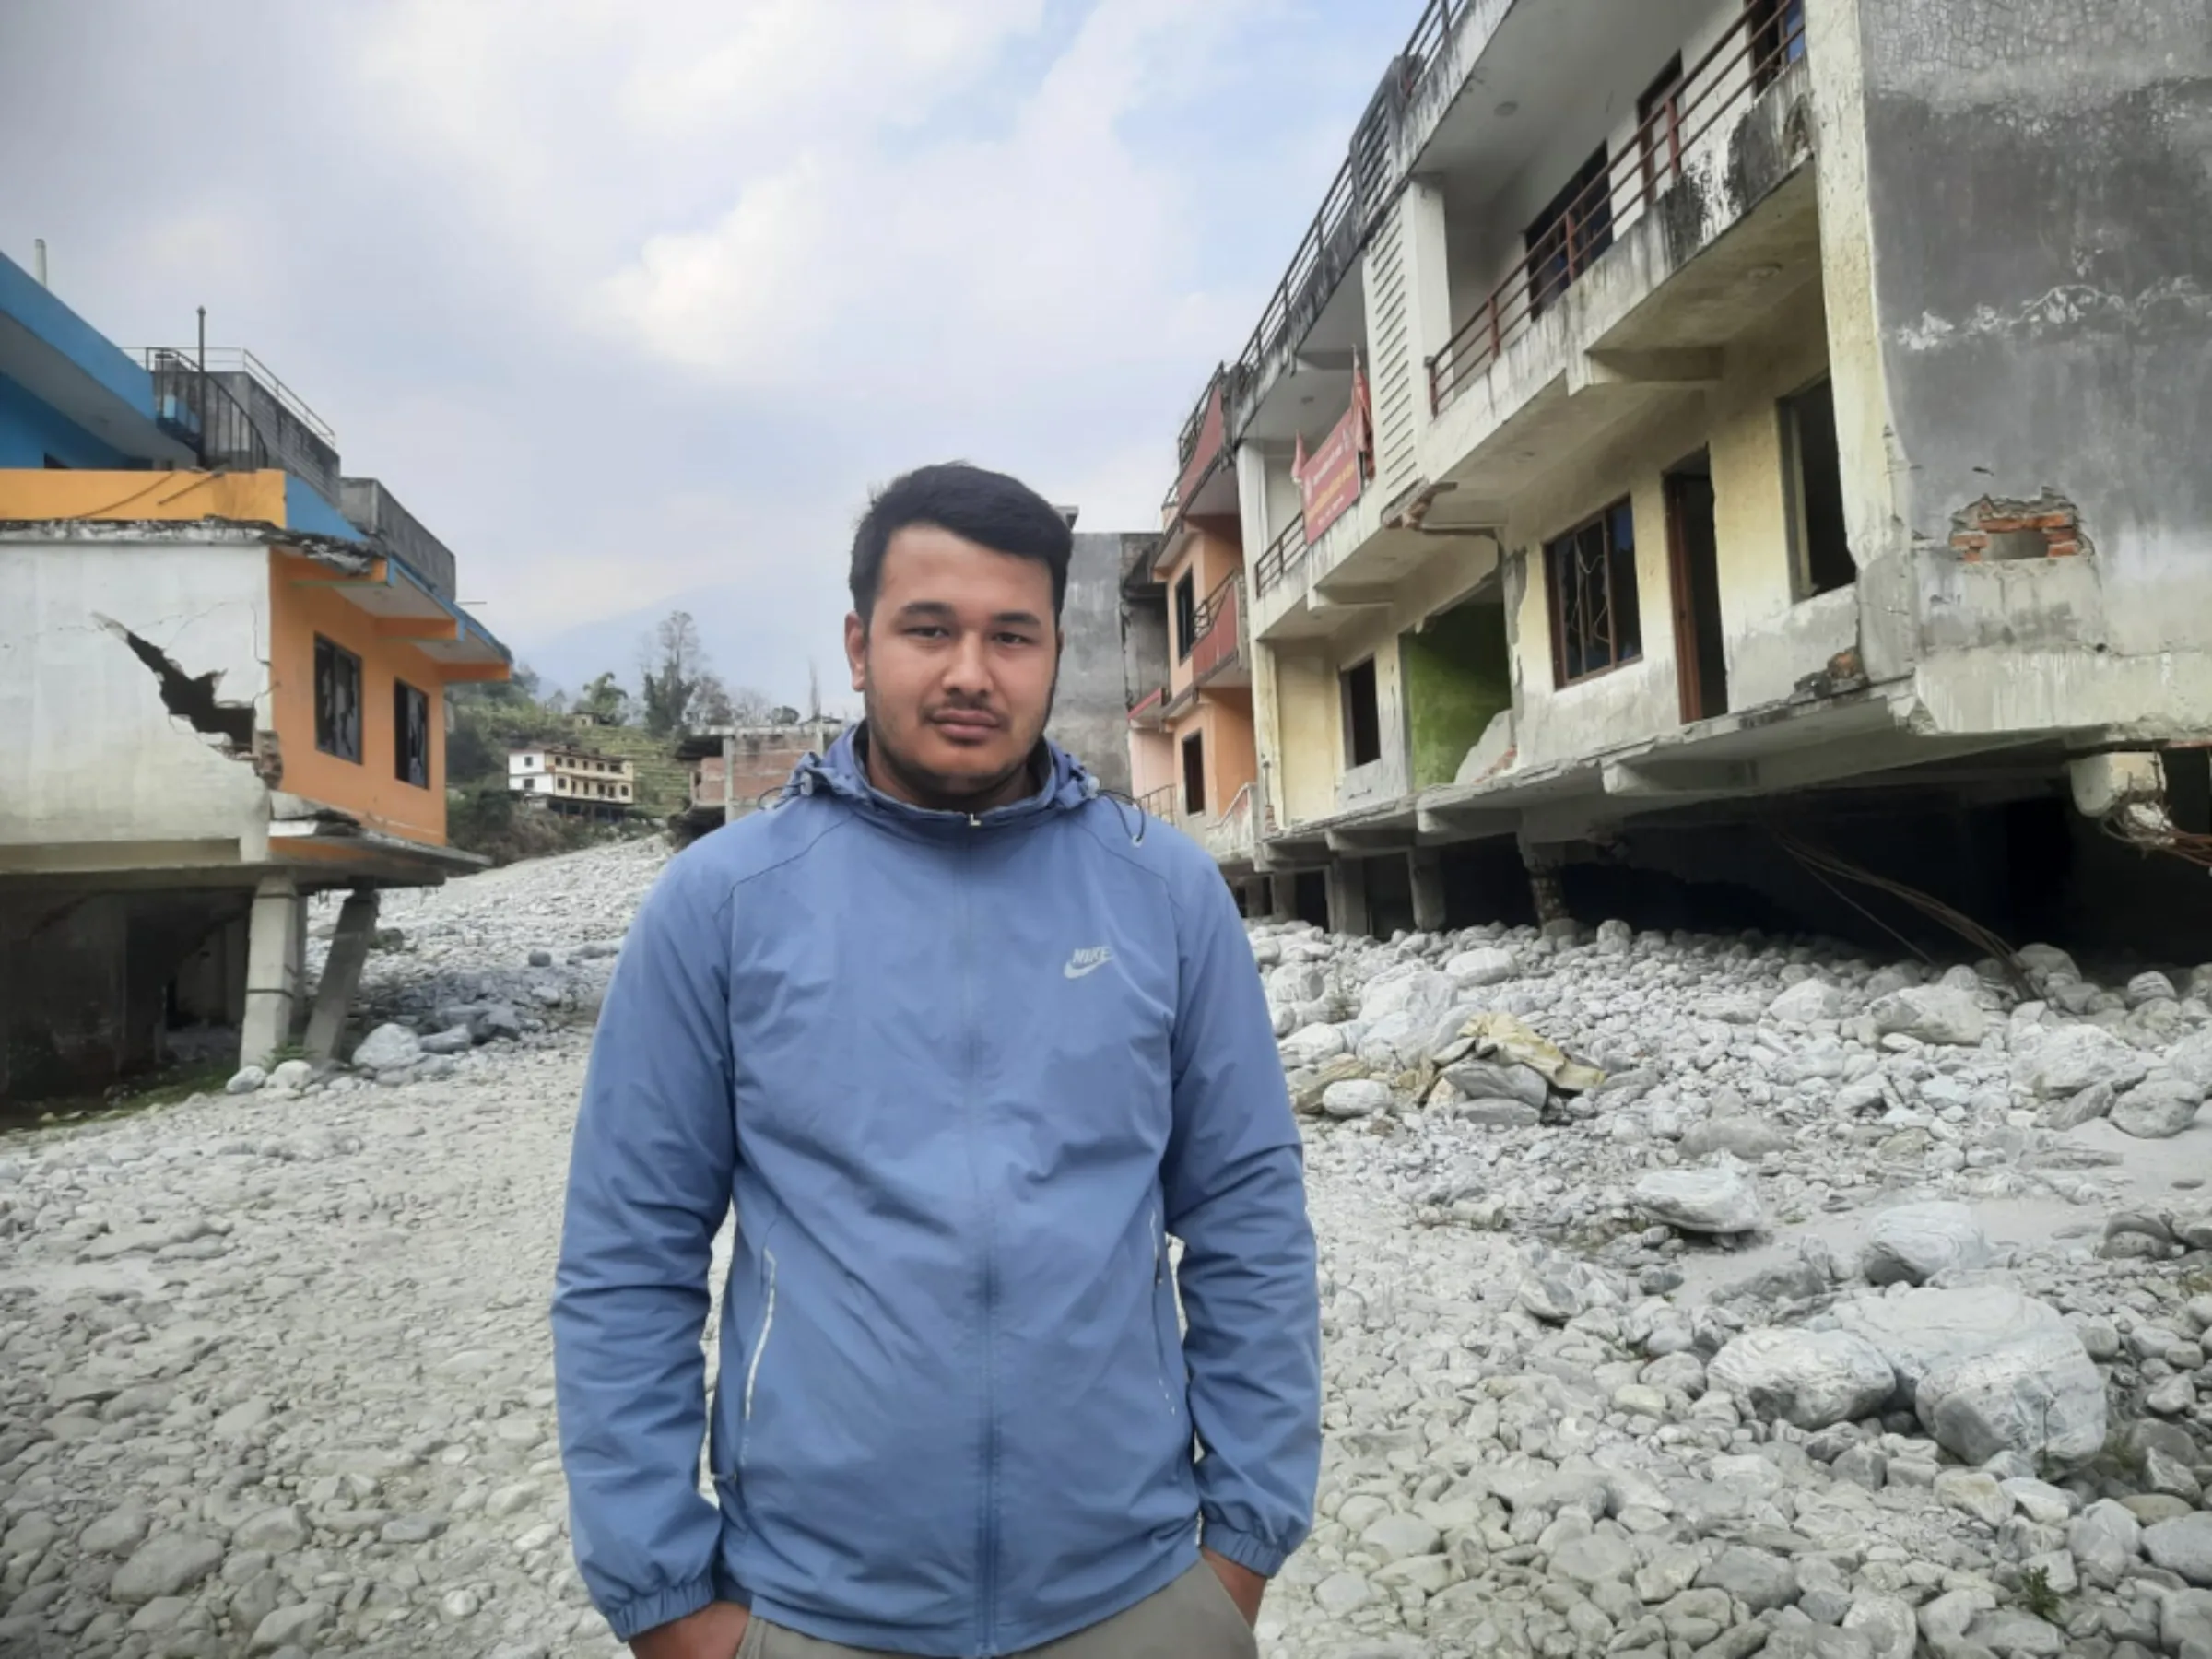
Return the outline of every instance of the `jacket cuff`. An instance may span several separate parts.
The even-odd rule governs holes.
[[[712,1574],[703,1574],[694,1579],[604,1611],[617,1639],[627,1644],[641,1633],[698,1612],[716,1598]]]
[[[1209,1518],[1203,1524],[1201,1541],[1203,1547],[1265,1578],[1272,1578],[1279,1573],[1290,1552],[1275,1547],[1253,1535],[1234,1530]]]

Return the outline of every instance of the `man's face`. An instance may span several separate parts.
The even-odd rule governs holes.
[[[924,806],[973,811],[1005,804],[1029,792],[1024,766],[1039,742],[1051,713],[1061,641],[1053,613],[1051,571],[1041,560],[1003,554],[935,526],[914,525],[895,532],[884,557],[872,616],[847,618],[846,641],[854,689],[865,693],[875,782],[888,793]]]

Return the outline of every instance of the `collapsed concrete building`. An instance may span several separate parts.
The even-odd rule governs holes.
[[[1816,911],[1829,900],[1776,823],[1806,814],[1870,864],[1911,840],[1900,868],[1956,903],[2006,913],[2053,900],[2058,869],[2097,873],[2176,851],[2147,880],[2202,922],[2207,716],[2212,705],[2212,493],[2197,407],[2212,375],[2212,195],[2201,111],[2212,80],[2201,6],[2167,0],[1435,0],[1389,68],[1282,283],[1182,429],[1165,555],[1203,537],[1232,552],[1249,675],[1257,833],[1222,857],[1257,908],[1377,933],[1471,918],[1511,884],[1542,914],[1632,868],[1762,888]],[[1140,704],[1132,747],[1141,777],[1186,794],[1199,772],[1163,774]],[[1135,583],[1133,626],[1158,640],[1158,602]]]
[[[374,478],[342,478],[334,434],[250,352],[123,352],[19,267],[0,257],[0,1100],[91,1093],[164,1059],[178,1032],[194,1028],[234,1063],[263,1064],[296,1040],[312,1055],[332,1053],[371,935],[380,888],[434,884],[486,862],[447,845],[444,737],[448,687],[509,675],[509,652],[455,603],[453,557]],[[311,1019],[301,983],[305,900],[331,888],[349,893]]]

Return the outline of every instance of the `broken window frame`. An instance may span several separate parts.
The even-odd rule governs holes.
[[[1777,402],[1787,514],[1788,541],[1793,594],[1797,603],[1853,587],[1858,575],[1849,547],[1841,500],[1841,473],[1831,379],[1825,373]],[[1807,482],[1806,417],[1824,401],[1827,409],[1825,445],[1834,494],[1816,524],[1814,494]]]
[[[395,779],[404,783],[427,790],[431,786],[431,725],[428,693],[394,677],[394,760]]]
[[[1636,566],[1633,512],[1630,499],[1625,496],[1544,545],[1555,687],[1563,689],[1641,660],[1640,594]]]
[[[362,763],[362,666],[359,655],[318,632],[313,638],[313,694],[315,746],[319,752],[353,764]]]
[[[1348,771],[1380,762],[1382,754],[1378,658],[1371,654],[1346,666],[1339,675],[1346,765]]]

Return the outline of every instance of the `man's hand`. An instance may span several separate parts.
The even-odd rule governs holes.
[[[1265,1578],[1214,1551],[1202,1548],[1202,1557],[1218,1578],[1248,1625],[1256,1624],[1267,1582]]]
[[[735,1659],[749,1625],[749,1612],[743,1605],[732,1602],[713,1602],[695,1613],[640,1633],[629,1645],[635,1659]]]

